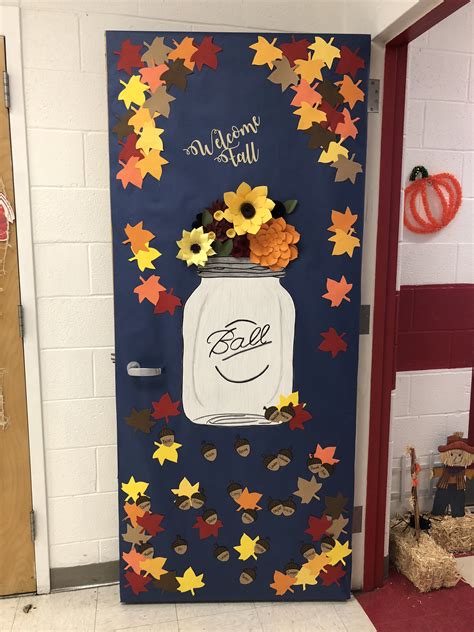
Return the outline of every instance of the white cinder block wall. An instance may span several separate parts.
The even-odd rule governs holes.
[[[105,30],[170,30],[263,31],[267,30],[378,33],[418,0],[333,0],[327,1],[221,0],[0,0],[0,4],[20,5],[36,273],[46,454],[51,566],[55,568],[102,562],[118,559],[114,387],[113,366],[110,361],[113,339],[111,249],[106,106]]]
[[[411,169],[417,165],[424,165],[430,173],[451,172],[460,180],[463,190],[463,203],[454,221],[447,227],[431,235],[417,235],[400,227],[398,285],[416,285],[458,283],[474,283],[474,43],[474,5],[468,4],[409,45],[403,185],[407,182]],[[458,430],[467,432],[469,415],[471,380],[471,369],[398,372],[392,408],[392,431],[394,466],[398,465],[407,444],[415,445],[418,455],[427,455],[445,441],[448,434]]]

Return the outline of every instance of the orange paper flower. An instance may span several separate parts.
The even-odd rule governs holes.
[[[298,251],[295,245],[300,239],[300,235],[293,226],[287,224],[283,218],[273,219],[262,225],[259,231],[254,235],[248,234],[250,249],[250,261],[268,267],[273,270],[286,267],[288,263],[298,257]]]

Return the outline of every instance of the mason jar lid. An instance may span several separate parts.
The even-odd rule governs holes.
[[[247,258],[241,258],[218,256],[208,258],[206,265],[198,268],[198,273],[200,277],[207,278],[236,277],[245,278],[263,278],[267,277],[280,278],[285,277],[285,269],[271,270],[270,268],[253,263]]]

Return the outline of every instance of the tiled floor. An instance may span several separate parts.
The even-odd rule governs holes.
[[[267,603],[128,605],[120,605],[117,585],[41,596],[30,596],[0,600],[0,632],[65,632],[73,630],[79,632],[208,632],[232,631],[241,632],[370,632],[375,630],[365,612],[354,598],[344,603]],[[27,614],[23,609],[28,603],[33,606]]]

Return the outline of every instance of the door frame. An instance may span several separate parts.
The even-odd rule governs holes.
[[[16,225],[18,244],[18,258],[21,298],[25,334],[23,340],[31,474],[32,505],[35,519],[35,562],[37,594],[50,593],[50,572],[45,460],[43,429],[36,296],[29,179],[25,109],[24,99],[20,12],[19,7],[9,6],[0,6],[0,30],[5,39],[7,65],[10,85],[10,98],[11,106],[9,111],[16,212]]]
[[[371,381],[366,507],[365,512],[364,591],[373,590],[383,584],[385,565],[384,557],[386,542],[390,423],[391,394],[395,387],[395,355],[398,307],[396,290],[399,228],[400,224],[400,194],[402,178],[402,165],[408,44],[466,4],[470,0],[444,0],[428,12],[409,21],[397,32],[391,27],[379,36],[381,40],[385,40],[385,53],[380,160],[379,199],[376,255]]]

